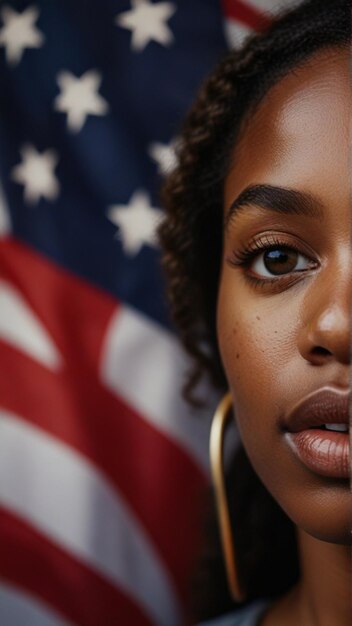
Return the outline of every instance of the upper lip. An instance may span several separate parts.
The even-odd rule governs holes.
[[[311,428],[318,427],[327,424],[349,424],[349,414],[350,392],[327,387],[315,391],[310,394],[297,403],[284,419],[283,423],[284,429],[294,433]]]

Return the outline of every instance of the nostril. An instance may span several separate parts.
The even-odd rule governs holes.
[[[320,356],[327,356],[331,355],[331,352],[328,350],[322,347],[318,347],[320,346],[316,347],[312,350],[312,354],[314,354]]]

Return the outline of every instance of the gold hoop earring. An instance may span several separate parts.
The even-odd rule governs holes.
[[[215,494],[216,507],[227,577],[229,588],[233,599],[237,602],[243,602],[245,599],[245,593],[240,584],[236,562],[236,557],[225,484],[223,459],[224,455],[224,439],[225,429],[227,424],[231,418],[232,398],[229,392],[223,397],[216,410],[212,422],[210,434],[210,458],[211,470]]]

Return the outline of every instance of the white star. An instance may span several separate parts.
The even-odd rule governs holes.
[[[163,214],[161,210],[151,206],[148,194],[142,190],[138,190],[131,197],[128,205],[114,205],[108,208],[108,219],[120,229],[116,236],[121,239],[123,247],[126,253],[132,256],[138,254],[143,245],[157,246],[156,229],[159,224]]]
[[[48,200],[55,200],[58,196],[60,187],[58,180],[54,174],[54,170],[58,161],[58,157],[55,151],[50,149],[40,154],[32,145],[24,145],[21,150],[22,163],[13,168],[11,176],[14,181],[20,184],[24,185],[24,198],[27,203],[32,204],[36,204],[42,196]]]
[[[37,8],[33,6],[28,8],[20,14],[8,6],[4,6],[1,11],[1,17],[4,24],[0,31],[0,46],[5,47],[7,62],[11,65],[15,65],[19,63],[22,57],[25,48],[38,48],[42,46],[44,41],[44,35],[34,24],[38,18],[39,12]]]
[[[165,144],[158,142],[154,142],[150,144],[148,148],[148,152],[152,159],[156,162],[158,166],[158,170],[159,174],[165,176],[172,172],[172,171],[177,165],[177,156],[175,150],[177,145],[177,141],[173,140],[169,144]]]
[[[169,2],[150,3],[150,0],[131,0],[132,10],[117,15],[116,20],[116,24],[132,31],[132,48],[136,51],[141,51],[152,40],[166,46],[171,44],[174,38],[172,33],[166,22],[176,11],[175,3]]]
[[[97,93],[102,80],[101,74],[95,70],[91,70],[86,72],[78,78],[68,71],[63,71],[58,74],[57,79],[61,92],[55,99],[54,104],[54,108],[59,111],[67,113],[67,122],[69,129],[73,132],[79,132],[85,123],[87,115],[96,115],[100,116],[104,115],[108,112],[109,106],[105,99]]]

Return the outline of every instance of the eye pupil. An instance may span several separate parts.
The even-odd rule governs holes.
[[[294,250],[282,247],[280,248],[276,248],[265,252],[264,257],[264,264],[267,270],[272,273],[277,275],[293,271],[297,263],[297,259],[298,253]]]

